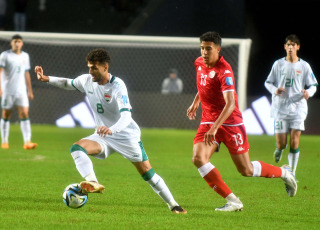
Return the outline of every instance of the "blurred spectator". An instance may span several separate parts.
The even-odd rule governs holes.
[[[173,68],[169,70],[169,77],[165,78],[162,84],[162,91],[161,89],[162,94],[179,94],[182,92],[183,88],[183,84],[182,80],[178,77],[178,71],[175,69]]]
[[[0,0],[0,30],[4,30],[4,25],[6,10],[6,0]]]
[[[26,29],[26,9],[27,11],[28,0],[14,0],[14,30],[17,31],[25,31]]]

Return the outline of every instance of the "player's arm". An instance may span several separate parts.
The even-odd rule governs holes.
[[[34,97],[32,87],[30,75],[30,73],[31,72],[27,71],[25,73],[26,87],[27,85],[28,98],[31,100],[33,100]]]
[[[72,83],[72,79],[65,78],[59,77],[47,76],[43,74],[43,70],[41,66],[36,66],[35,68],[35,72],[37,75],[38,80],[43,81],[41,82],[46,82],[54,86],[67,90],[74,90],[77,89],[73,87]]]
[[[207,133],[206,133],[204,137],[204,141],[205,143],[210,145],[215,139],[215,136],[219,128],[225,121],[231,115],[235,108],[235,104],[234,91],[226,91],[222,93],[226,104],[225,105],[221,113],[218,118]]]
[[[195,120],[196,114],[196,112],[199,107],[200,103],[200,99],[198,93],[197,93],[194,99],[192,104],[191,105],[187,110],[187,116],[189,119],[190,120]]]
[[[120,117],[118,121],[113,125],[111,127],[101,126],[97,128],[97,134],[99,134],[101,136],[113,135],[111,134],[120,132],[127,127],[130,123],[132,119],[131,118],[131,112],[129,111],[124,111],[120,113]]]
[[[1,66],[0,68],[0,99],[2,97],[2,93],[1,82],[1,76],[3,68]]]

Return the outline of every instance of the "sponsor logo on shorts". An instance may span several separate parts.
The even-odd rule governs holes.
[[[237,151],[238,152],[245,150],[244,149],[244,148],[240,146]]]

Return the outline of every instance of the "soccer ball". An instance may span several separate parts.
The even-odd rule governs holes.
[[[82,192],[80,185],[81,184],[73,183],[75,184],[71,184],[66,187],[63,193],[63,200],[66,205],[71,208],[75,208],[73,209],[79,208],[85,205],[88,199],[88,195],[83,193]]]

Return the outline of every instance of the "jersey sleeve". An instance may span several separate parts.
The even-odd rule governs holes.
[[[128,95],[127,89],[123,81],[120,82],[119,80],[118,84],[117,89],[115,94],[117,103],[119,108],[120,112],[127,111],[131,112],[132,111],[132,107],[131,107]]]
[[[87,81],[87,75],[82,75],[76,78],[71,81],[72,86],[77,90],[83,93],[85,92],[85,85]]]
[[[306,85],[307,87],[314,86],[318,86],[318,83],[314,74],[309,64],[308,63],[307,68],[306,81]]]
[[[2,52],[0,56],[0,68],[5,68],[6,66],[6,56],[5,52]]]
[[[224,72],[222,73],[221,73],[219,79],[221,84],[221,88],[222,92],[233,91],[235,91],[235,88],[234,75],[231,68],[226,68],[228,69],[222,69],[220,70]]]
[[[28,71],[30,71],[31,67],[30,62],[30,58],[28,53],[26,53],[26,64],[25,69],[26,73]]]
[[[269,83],[275,85],[276,81],[277,72],[276,70],[278,65],[277,63],[279,62],[275,62],[272,67],[270,72],[266,80],[266,83]]]

